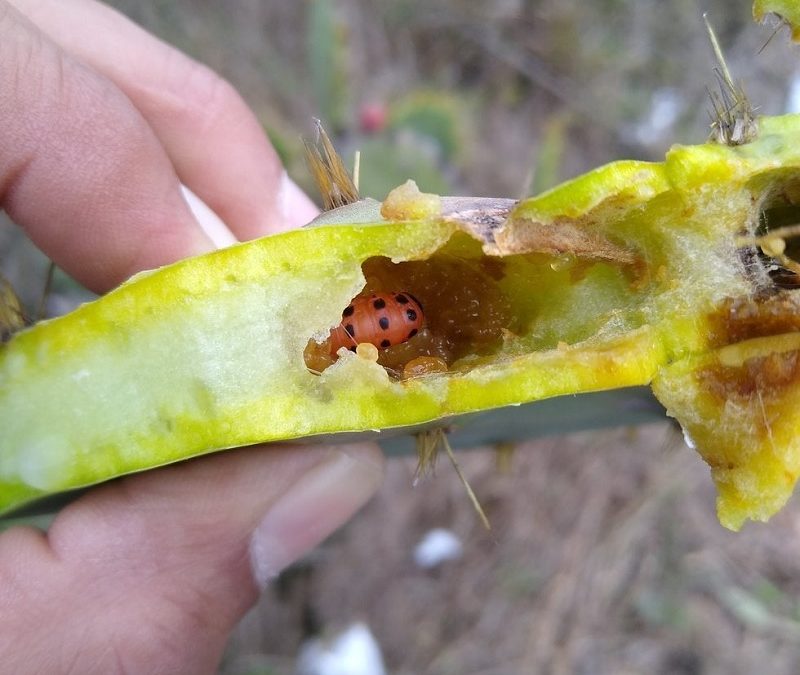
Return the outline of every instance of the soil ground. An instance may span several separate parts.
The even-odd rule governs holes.
[[[391,459],[384,488],[353,522],[272,586],[233,636],[223,670],[226,675],[291,673],[297,648],[310,631],[329,635],[357,620],[366,622],[380,644],[389,672],[399,675],[511,675],[529,673],[711,675],[756,673],[787,674],[800,672],[800,507],[794,502],[768,524],[749,524],[738,534],[723,529],[715,519],[714,491],[707,469],[671,423],[634,428],[566,435],[518,445],[508,469],[499,470],[492,450],[459,453],[460,462],[492,521],[492,532],[483,530],[452,468],[442,461],[435,477],[412,489],[413,458]],[[433,527],[448,527],[464,541],[464,557],[433,570],[418,569],[411,558],[414,545]]]

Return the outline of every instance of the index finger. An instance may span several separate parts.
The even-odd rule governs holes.
[[[66,56],[15,10],[0,0],[0,143],[0,204],[48,256],[87,287],[99,292],[109,289],[139,270],[156,267],[187,256],[213,250],[214,246],[195,220],[180,192],[179,182],[167,155],[150,127],[126,97],[113,84]]]
[[[167,151],[181,180],[217,213],[239,239],[247,239],[305,224],[317,214],[317,208],[288,177],[258,120],[234,88],[211,70],[153,36],[113,9],[93,0],[10,0],[64,49],[113,81],[131,100],[154,130]]]

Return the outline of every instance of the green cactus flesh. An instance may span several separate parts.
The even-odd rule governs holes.
[[[457,422],[459,415],[570,394],[649,384],[709,463],[719,490],[719,513],[723,524],[737,529],[746,518],[766,519],[787,500],[800,471],[800,379],[794,369],[800,347],[800,316],[791,283],[775,280],[773,262],[753,243],[770,215],[800,207],[800,115],[760,119],[760,138],[744,146],[675,146],[662,164],[627,161],[610,164],[525,201],[437,198],[403,186],[382,203],[362,203],[326,214],[315,226],[257,240],[137,275],[113,292],[66,315],[21,331],[0,348],[0,511],[8,512],[33,499],[213,451],[255,443],[367,432],[406,431]],[[352,298],[364,291],[408,291],[426,307],[425,333],[380,355],[378,363],[343,349],[334,359],[322,344]],[[432,372],[403,370],[412,359],[433,354],[445,365]]]

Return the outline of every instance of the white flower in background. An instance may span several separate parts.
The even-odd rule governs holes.
[[[297,661],[296,670],[297,675],[386,675],[380,648],[376,640],[366,624],[357,621],[331,640],[325,640],[316,638],[307,641],[301,646]]]
[[[428,531],[414,549],[414,560],[418,567],[428,569],[435,567],[447,561],[459,559],[463,553],[463,545],[459,538],[451,531],[439,528]]]

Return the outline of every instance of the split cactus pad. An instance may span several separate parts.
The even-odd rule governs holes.
[[[788,500],[800,472],[800,279],[793,268],[792,225],[800,223],[800,116],[760,118],[757,139],[744,145],[674,146],[663,163],[614,162],[525,201],[444,197],[420,193],[412,183],[399,187],[381,204],[367,200],[329,211],[307,227],[235,246],[138,275],[104,297],[65,316],[23,329],[0,347],[0,511],[9,512],[37,498],[206,453],[249,444],[391,431],[408,433],[458,423],[458,415],[564,395],[649,384],[709,466],[718,490],[719,520],[735,530],[747,519],[766,520]],[[394,305],[398,294],[412,297],[424,316],[405,320]],[[340,332],[349,307],[360,313],[352,346]],[[392,337],[375,341],[384,317]]]

